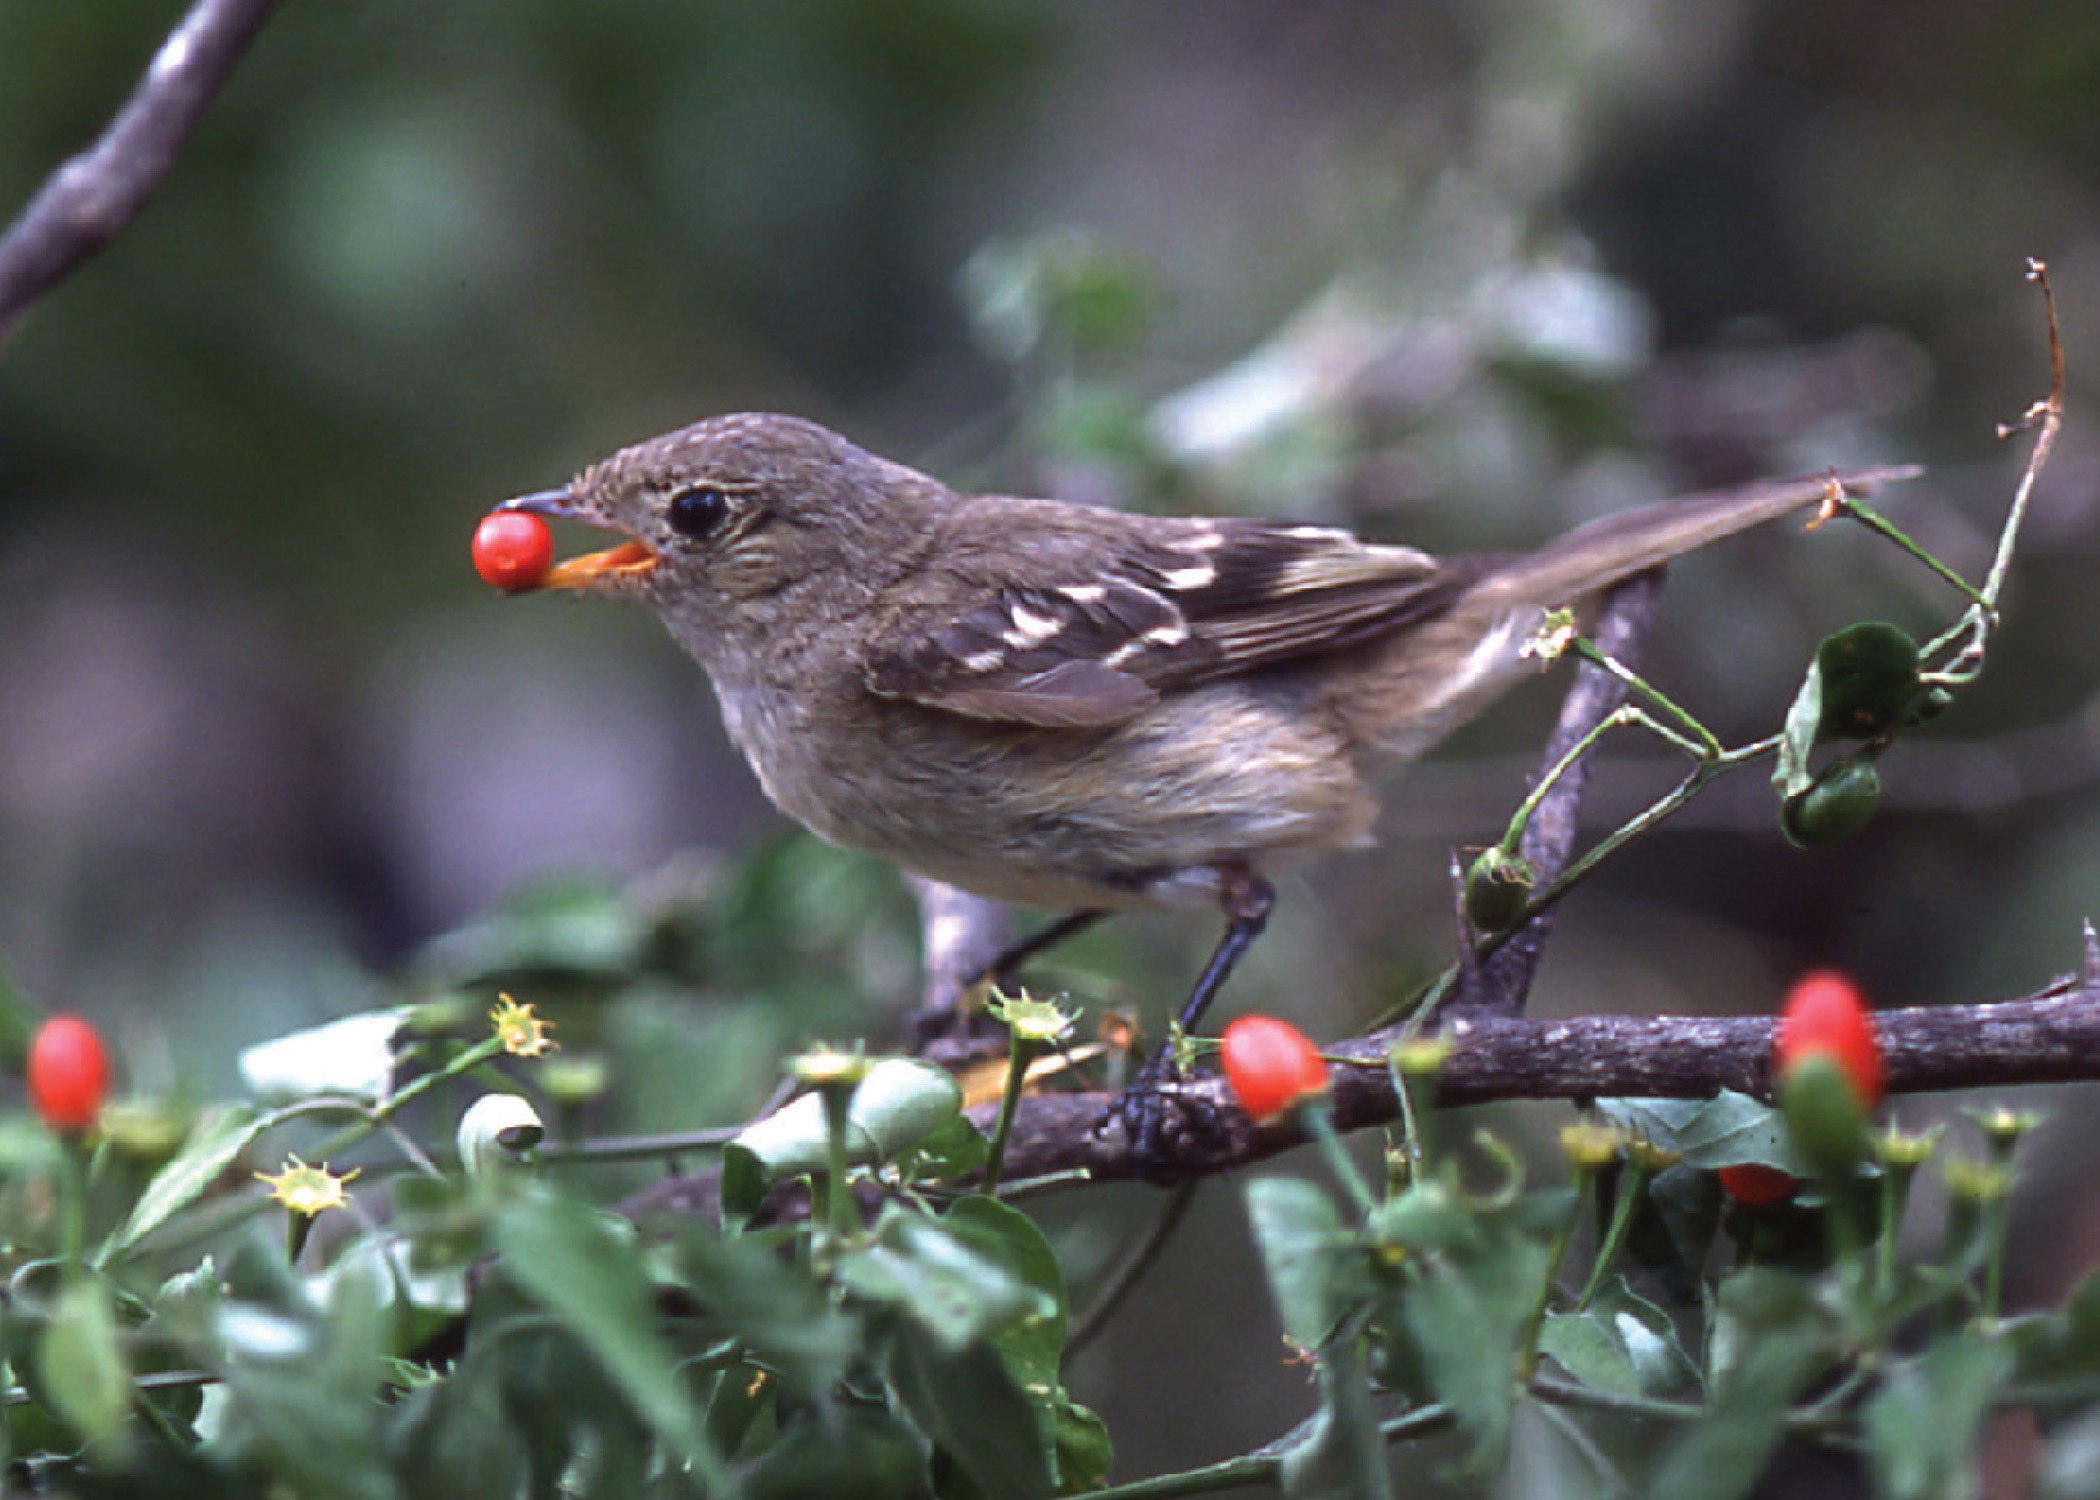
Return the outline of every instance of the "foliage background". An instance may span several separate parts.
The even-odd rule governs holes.
[[[1985,691],[1888,763],[1893,803],[1866,836],[1812,857],[1782,846],[1756,784],[1639,851],[1569,912],[1539,995],[1560,1009],[1762,1009],[1805,964],[1842,963],[1887,1004],[1990,997],[2069,966],[2094,885],[2095,459],[2081,379],[2100,331],[2100,16],[2077,0],[1379,5],[1177,0],[1138,8],[927,0],[912,5],[380,0],[354,9],[292,5],[271,25],[147,216],[38,314],[0,363],[0,947],[32,993],[107,1023],[139,1088],[225,1093],[238,1045],[376,1000],[399,976],[438,972],[426,944],[535,881],[704,880],[690,851],[747,851],[779,830],[722,740],[700,679],[645,618],[489,598],[464,566],[465,534],[490,500],[547,484],[615,445],[718,409],[791,408],[955,480],[1192,508],[1242,505],[1451,546],[1522,546],[1597,508],[1762,472],[1916,457],[1935,473],[1898,502],[1923,537],[1974,568],[2014,469],[1989,435],[2043,389],[2040,333],[2020,257],[2049,259],[2065,302],[2073,410]],[[772,847],[735,950],[705,977],[630,997],[583,1034],[613,1057],[618,1127],[707,1124],[743,1108],[771,1046],[904,1005],[912,988],[906,909],[881,870],[790,843]],[[1402,783],[1385,846],[1306,876],[1236,994],[1339,1034],[1444,953],[1444,852],[1499,831],[1553,694],[1538,689]],[[1195,1460],[1274,1434],[1311,1401],[1278,1358],[1234,1202],[1203,1202],[1156,1285],[1072,1376],[1117,1432],[1123,1473]],[[1770,535],[1680,570],[1656,673],[1739,738],[1770,729],[1820,629],[1866,613],[1929,626],[1947,603],[1865,539]],[[0,202],[12,206],[102,122],[178,9],[0,0]],[[2077,1098],[2058,1092],[2021,1211],[2014,1301],[2058,1293],[2100,1242]],[[1104,935],[1071,972],[1094,1011],[1182,983],[1205,922],[1160,918]],[[1143,1191],[1048,1211],[1076,1265],[1104,1258]],[[1283,352],[1224,386],[1207,378],[1262,347]],[[622,908],[574,901],[608,941]]]

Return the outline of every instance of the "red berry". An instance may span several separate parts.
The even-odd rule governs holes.
[[[1278,1118],[1306,1098],[1324,1093],[1328,1084],[1327,1066],[1310,1040],[1294,1026],[1272,1017],[1251,1014],[1229,1024],[1221,1038],[1222,1065],[1229,1085],[1241,1108],[1259,1124]]]
[[[1872,1109],[1881,1102],[1884,1090],[1882,1050],[1874,1023],[1857,986],[1844,974],[1834,971],[1815,971],[1801,977],[1790,990],[1774,1040],[1774,1074],[1781,1083],[1806,1057],[1826,1055],[1837,1064],[1865,1108]]]
[[[1764,1207],[1783,1201],[1793,1196],[1799,1187],[1798,1179],[1780,1169],[1753,1162],[1722,1167],[1717,1171],[1721,1186],[1735,1200],[1749,1207]]]
[[[109,1070],[107,1056],[99,1035],[89,1023],[77,1017],[62,1015],[49,1019],[36,1034],[29,1051],[27,1065],[29,1091],[36,1110],[48,1125],[62,1131],[82,1131],[94,1122],[106,1094]]]
[[[484,517],[478,525],[472,543],[473,563],[481,579],[492,586],[507,590],[527,589],[538,585],[553,564],[554,546],[551,530],[541,517],[522,511],[495,511]]]

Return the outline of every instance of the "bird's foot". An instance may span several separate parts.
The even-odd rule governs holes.
[[[1136,1077],[1104,1112],[1096,1126],[1097,1133],[1114,1123],[1122,1124],[1129,1157],[1141,1177],[1157,1186],[1177,1181],[1182,1175],[1168,1141],[1168,1116],[1173,1114],[1177,1138],[1190,1124],[1194,1103],[1180,1090],[1181,1075],[1170,1046],[1156,1050]]]

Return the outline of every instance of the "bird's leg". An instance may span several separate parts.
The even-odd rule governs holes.
[[[986,964],[969,976],[961,987],[965,995],[988,982],[1003,991],[1010,987],[1021,965],[1035,956],[1093,926],[1108,914],[1103,908],[1083,908],[1052,921],[1033,933],[1009,945]]]
[[[906,1026],[914,1053],[947,1063],[952,1059],[935,1054],[960,1048],[957,1057],[969,1055],[972,1042],[987,1039],[979,1033],[979,1013],[973,1013],[967,1003],[979,987],[988,983],[1004,993],[1013,989],[1019,967],[1032,957],[1093,925],[1108,914],[1104,909],[1085,908],[1058,918],[1027,937],[1008,944],[987,962],[966,973],[952,988],[908,1016]],[[1005,1030],[986,1021],[987,1035],[1005,1036]]]
[[[1180,1011],[1178,1021],[1182,1034],[1194,1032],[1214,998],[1264,927],[1274,904],[1274,888],[1250,867],[1236,862],[1220,866],[1219,900],[1228,924]],[[1160,1088],[1178,1074],[1171,1042],[1163,1042],[1150,1056],[1136,1079],[1125,1091],[1115,1107],[1130,1140],[1130,1150],[1148,1176],[1161,1176],[1164,1165],[1160,1149],[1165,1100]]]

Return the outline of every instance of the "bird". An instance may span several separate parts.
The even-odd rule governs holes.
[[[529,586],[643,604],[710,677],[726,729],[773,805],[826,840],[989,899],[1067,913],[1058,934],[1116,910],[1215,904],[1227,925],[1179,1015],[1189,1033],[1268,920],[1278,869],[1371,840],[1384,771],[1427,750],[1536,668],[1521,649],[1552,610],[1589,611],[1616,584],[1748,527],[1913,474],[1886,467],[1751,485],[1609,514],[1529,552],[1438,557],[1329,526],[1249,518],[1145,515],[1053,499],[961,492],[802,418],[769,412],[717,415],[619,450],[556,488],[516,496],[494,508],[586,523],[622,536],[618,545],[555,564]],[[1156,1049],[1118,1111],[1141,1157],[1160,1154],[1159,1085],[1171,1075],[1170,1049]]]

